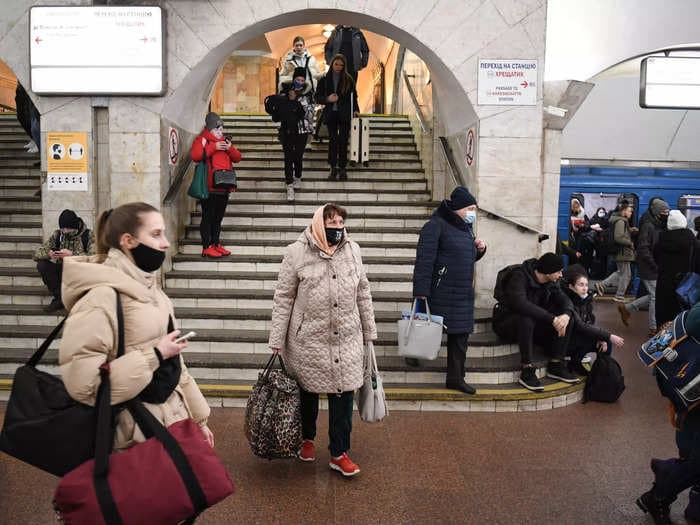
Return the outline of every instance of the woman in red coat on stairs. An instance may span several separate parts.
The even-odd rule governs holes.
[[[194,140],[191,147],[190,156],[194,162],[201,162],[205,156],[208,164],[208,182],[209,198],[200,200],[202,215],[200,225],[200,232],[202,243],[202,256],[215,258],[230,255],[230,251],[226,250],[220,241],[221,227],[228,202],[229,194],[233,189],[222,189],[213,187],[213,173],[218,170],[232,170],[232,163],[241,162],[242,154],[230,142],[224,138],[223,122],[218,114],[211,112],[205,117],[205,126],[200,134]]]

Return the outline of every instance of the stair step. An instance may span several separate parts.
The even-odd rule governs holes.
[[[257,241],[280,240],[286,245],[297,240],[305,228],[297,227],[284,231],[270,230],[266,231],[258,230],[248,231],[244,228],[228,226],[222,232],[221,242],[226,246],[236,247],[242,240]],[[348,232],[351,239],[357,242],[364,248],[367,242],[388,242],[395,241],[411,243],[414,248],[418,240],[418,233],[367,233],[358,228],[350,228]],[[200,241],[199,226],[187,226],[186,231],[186,240]],[[415,227],[409,230],[416,230]]]
[[[23,250],[21,251],[0,251],[0,266],[3,267],[11,266],[18,267],[36,267],[36,263],[32,258],[35,250]]]
[[[423,205],[430,201],[430,195],[425,191],[398,191],[384,192],[380,194],[366,191],[350,192],[343,192],[335,190],[324,190],[318,191],[301,189],[296,195],[295,199],[292,204],[286,200],[286,189],[281,184],[277,191],[271,191],[267,192],[257,191],[253,188],[246,190],[245,183],[240,183],[241,190],[234,193],[230,198],[230,202],[235,202],[237,206],[245,205],[252,201],[259,205],[271,204],[306,205],[318,207],[321,202],[334,202],[341,205],[370,206],[385,205],[393,203],[419,203]],[[427,212],[426,208],[422,208],[423,213]]]
[[[316,181],[322,181],[337,185],[336,187],[340,189],[344,188],[343,184],[348,183],[421,183],[426,184],[427,180],[424,173],[420,172],[400,171],[376,173],[369,173],[369,169],[364,169],[354,172],[348,171],[348,181],[328,181],[329,169],[312,171],[304,170],[303,177],[303,182]],[[237,169],[237,174],[239,182],[250,181],[251,183],[259,181],[272,182],[281,182],[284,178],[283,171],[267,169],[263,170],[249,170]]]
[[[372,145],[371,151],[372,159],[377,155],[387,155],[404,157],[408,156],[413,157],[420,156],[415,142],[408,142],[394,143],[388,142],[386,143],[376,143]],[[272,150],[277,151],[281,147],[279,142],[271,141],[267,140],[262,142],[250,140],[238,141],[235,147],[245,156],[250,153],[258,154],[262,151],[268,151]],[[307,154],[315,152],[326,154],[328,149],[328,142],[326,139],[323,143],[319,142],[313,141],[308,144],[305,150]],[[0,144],[2,139],[0,137]]]

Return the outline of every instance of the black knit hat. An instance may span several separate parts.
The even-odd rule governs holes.
[[[453,210],[459,210],[467,207],[476,204],[477,202],[474,196],[464,187],[460,186],[454,189],[447,204]]]
[[[306,72],[306,68],[302,67],[296,67],[294,70],[292,77],[292,80],[298,77],[303,77],[305,80],[307,76]]]
[[[220,125],[224,125],[219,115],[215,112],[211,112],[206,115],[205,122],[206,129],[210,131]]]
[[[547,252],[538,259],[535,269],[539,272],[546,275],[556,273],[562,270],[564,266],[564,262],[562,257],[551,252]]]
[[[58,220],[59,228],[64,228],[79,229],[81,225],[81,220],[74,211],[68,209],[64,209],[61,213]]]

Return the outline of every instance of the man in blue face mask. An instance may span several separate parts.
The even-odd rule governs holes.
[[[486,245],[483,240],[476,239],[473,229],[476,219],[477,202],[474,196],[464,187],[457,187],[452,193],[449,200],[444,200],[421,230],[414,269],[413,296],[428,301],[432,314],[443,316],[447,334],[447,364],[446,387],[474,395],[475,389],[465,382],[465,367],[468,338],[474,327],[474,264],[486,253]],[[406,360],[409,364],[418,366],[417,360]]]

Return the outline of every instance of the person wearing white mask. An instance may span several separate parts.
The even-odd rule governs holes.
[[[305,68],[306,80],[311,87],[311,93],[315,91],[318,80],[322,77],[322,73],[319,69],[316,59],[305,47],[305,42],[302,36],[296,36],[293,41],[293,48],[287,53],[282,62],[282,67],[279,80],[280,84],[279,89],[282,90],[284,84],[291,84],[293,80],[293,76],[296,68]]]
[[[473,395],[476,389],[465,382],[465,367],[468,339],[474,328],[474,264],[486,253],[486,243],[474,235],[474,227],[476,220],[477,201],[467,188],[457,187],[452,193],[449,200],[444,200],[421,230],[414,267],[413,294],[423,308],[427,299],[432,314],[443,316],[447,334],[447,365],[446,388],[454,389]],[[407,359],[408,365],[419,366],[417,360]]]

